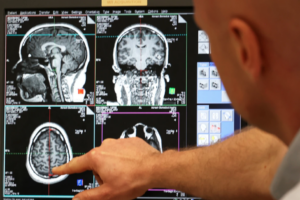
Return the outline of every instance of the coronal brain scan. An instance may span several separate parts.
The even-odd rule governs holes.
[[[163,152],[162,143],[161,137],[158,131],[155,127],[150,127],[142,123],[138,123],[133,126],[123,131],[123,132],[120,138],[130,138],[137,137],[141,138],[154,148],[161,152],[161,153]]]
[[[171,15],[162,17],[158,16],[145,16],[141,17],[132,15],[133,16],[97,16],[97,24],[100,29],[97,29],[97,42],[106,44],[108,48],[104,49],[98,47],[96,53],[99,63],[97,62],[96,84],[95,99],[96,105],[119,106],[160,106],[186,104],[186,83],[187,53],[186,49],[187,45],[187,23],[178,23],[178,15]],[[112,52],[112,56],[104,56],[110,51]]]
[[[25,102],[31,103],[48,102],[57,103],[80,102],[84,102],[85,91],[83,87],[86,81],[86,72],[88,64],[90,60],[90,54],[88,44],[86,38],[80,30],[71,25],[63,24],[43,24],[30,29],[24,37],[20,45],[19,52],[20,59],[12,69],[12,71],[15,75],[20,97]]]
[[[115,85],[115,91],[117,96],[117,100],[120,105],[162,105],[166,89],[166,82],[170,81],[170,76],[164,73],[169,64],[168,62],[169,50],[168,44],[166,38],[159,30],[152,26],[143,24],[139,25],[134,25],[124,30],[116,41],[114,52],[114,63],[113,68],[115,72],[120,74],[118,76],[114,76],[113,81]]]
[[[68,137],[64,129],[58,125],[54,123],[45,123],[36,128],[31,137],[28,149],[27,159],[26,163],[26,167],[31,178],[35,181],[42,184],[54,184],[59,182],[65,179],[68,175],[57,176],[52,174],[52,168],[62,165],[67,163],[73,158],[71,148]]]

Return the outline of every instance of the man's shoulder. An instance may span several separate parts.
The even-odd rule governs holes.
[[[286,194],[283,196],[281,200],[299,200],[300,198],[300,181],[297,185]]]
[[[278,170],[271,186],[271,193],[276,200],[293,200],[300,199],[300,144],[300,131],[299,131],[291,145],[290,144],[289,150],[282,162]],[[297,196],[298,198],[295,197]]]

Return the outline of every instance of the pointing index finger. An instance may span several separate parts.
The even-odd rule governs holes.
[[[86,154],[79,157],[76,157],[70,161],[70,162],[60,166],[52,169],[53,174],[60,175],[69,174],[80,173],[92,169],[91,165],[92,165],[91,161],[88,158],[87,154]]]

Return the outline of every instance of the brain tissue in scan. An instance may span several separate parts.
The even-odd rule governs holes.
[[[120,75],[114,76],[113,81],[115,85],[115,90],[118,104],[123,105],[163,105],[163,102],[165,94],[166,82],[170,82],[170,76],[164,73],[169,65],[168,61],[169,57],[169,48],[167,40],[163,33],[151,25],[139,24],[138,25],[134,25],[124,30],[117,39],[115,44],[113,56],[114,59],[113,70]]]
[[[19,54],[20,59],[14,67],[13,66],[12,73],[16,74],[16,79],[19,90],[19,94],[22,100],[29,103],[46,102],[60,103],[67,102],[84,102],[85,89],[83,94],[78,94],[78,89],[83,90],[83,87],[86,81],[86,72],[90,57],[89,46],[86,38],[80,30],[70,25],[64,24],[43,24],[35,27],[28,31],[24,37],[20,45]]]
[[[129,129],[124,130],[120,138],[130,138],[137,137],[141,138],[154,148],[161,152],[162,154],[163,150],[162,145],[162,140],[160,135],[157,129],[153,127],[150,127],[146,125],[141,123],[138,123],[132,127],[128,128]]]
[[[67,175],[59,176],[52,174],[52,168],[62,165],[69,162],[72,158],[72,153],[69,141],[64,129],[58,125],[53,123],[46,123],[36,128],[31,137],[27,155],[26,167],[31,178],[35,181],[39,183],[46,184],[54,184],[59,182],[67,178]]]

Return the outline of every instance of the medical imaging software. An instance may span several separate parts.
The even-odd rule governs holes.
[[[230,137],[242,127],[242,120],[232,107],[215,65],[210,57],[211,49],[208,35],[196,26],[192,8],[133,8],[68,9],[58,9],[6,10],[5,24],[5,62],[2,69],[5,74],[4,97],[4,122],[2,160],[3,176],[1,188],[3,200],[12,200],[72,199],[76,194],[99,186],[92,172],[59,176],[52,173],[53,168],[67,163],[76,157],[84,155],[92,149],[101,145],[104,140],[110,138],[119,139],[139,137],[160,153],[170,150],[181,151],[188,147],[202,147],[214,145]],[[136,199],[200,199],[171,188],[151,188],[142,196]]]

